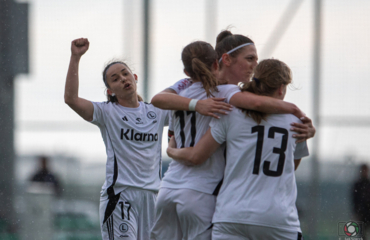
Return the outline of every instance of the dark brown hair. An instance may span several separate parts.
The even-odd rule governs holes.
[[[110,67],[115,64],[121,64],[127,67],[130,72],[132,73],[131,69],[129,68],[127,64],[122,61],[118,61],[115,60],[108,62],[104,68],[103,72],[102,73],[103,77],[103,81],[107,89],[108,88],[109,88],[106,77],[106,73],[109,68]],[[114,103],[118,103],[118,100],[116,96],[109,95],[107,92],[107,101],[110,102]],[[142,97],[138,94],[137,93],[138,101],[143,101]]]
[[[287,85],[291,83],[292,79],[292,74],[290,68],[283,62],[276,59],[267,59],[260,62],[257,66],[254,71],[254,76],[251,82],[244,83],[241,87],[241,91],[247,91],[259,95],[268,96],[272,96],[274,93],[282,84]],[[251,117],[259,124],[262,120],[266,120],[268,114],[252,110],[245,109],[242,111],[246,112],[246,115]]]
[[[218,91],[217,87],[218,83],[217,79],[212,73],[212,65],[217,63],[217,54],[212,46],[208,43],[201,41],[197,41],[187,45],[182,52],[182,60],[184,67],[184,69],[194,81],[198,81],[202,82],[204,88],[207,94],[207,97],[213,96],[212,91]]]
[[[251,39],[243,35],[236,34],[232,34],[229,30],[224,30],[218,34],[216,41],[216,47],[215,47],[217,54],[219,60],[225,52],[226,53],[231,50],[243,44],[248,43],[254,43]],[[231,53],[230,54],[231,57],[235,57],[241,52],[242,48],[240,48]],[[220,63],[220,68],[222,68],[222,60]]]

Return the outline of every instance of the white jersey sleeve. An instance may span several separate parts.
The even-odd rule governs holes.
[[[294,154],[294,159],[300,159],[304,157],[309,156],[309,152],[308,150],[307,143],[305,140],[304,142],[298,143],[296,146],[296,148]]]
[[[182,79],[178,81],[173,85],[169,87],[169,88],[173,90],[178,94],[182,91],[186,89],[193,84],[192,83],[192,82],[190,78],[186,78]]]
[[[95,125],[99,126],[104,125],[104,117],[103,119],[104,114],[104,110],[103,110],[105,102],[100,103],[98,102],[92,102],[94,107],[93,116],[93,120],[91,121],[90,122]]]
[[[224,143],[226,141],[227,129],[227,124],[225,123],[227,119],[223,116],[222,115],[220,119],[215,119],[214,117],[210,123],[211,130],[211,134],[215,141],[219,143],[220,144]]]
[[[240,92],[240,88],[236,85],[230,84],[224,84],[226,85],[221,85],[217,87],[218,89],[218,91],[215,97],[221,98],[225,98],[225,100],[228,104],[233,95],[239,92]]]
[[[165,117],[164,118],[164,126],[169,126],[170,120],[171,110],[162,110]]]

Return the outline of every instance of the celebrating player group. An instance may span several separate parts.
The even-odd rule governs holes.
[[[84,119],[99,127],[106,149],[106,178],[100,196],[100,220],[102,239],[107,240],[119,239],[134,240],[234,240],[249,239],[296,240],[302,237],[296,205],[297,190],[294,173],[303,157],[309,156],[306,140],[315,136],[315,130],[310,119],[294,104],[283,101],[289,84],[292,80],[291,70],[285,63],[276,59],[267,59],[259,62],[256,47],[250,38],[225,30],[218,35],[215,50],[209,43],[198,41],[189,44],[182,50],[182,60],[187,78],[178,81],[153,97],[151,104],[143,102],[137,91],[137,85],[141,81],[125,62],[115,61],[106,65],[102,77],[107,96],[107,102],[93,102],[79,97],[79,64],[81,57],[89,48],[89,40],[82,38],[72,41],[70,62],[65,85],[65,102]],[[173,159],[162,180],[161,157],[163,127],[168,125],[170,138],[167,153]]]

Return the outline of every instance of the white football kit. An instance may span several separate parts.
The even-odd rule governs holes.
[[[223,173],[225,164],[224,153],[224,148],[219,148],[211,157],[201,165],[193,166],[187,166],[175,161],[171,162],[168,169],[163,178],[156,205],[156,218],[154,226],[152,230],[152,239],[211,239],[211,222],[215,204],[215,195],[223,177]],[[178,148],[194,146],[207,131],[212,117],[202,115],[194,111],[172,111],[170,124],[173,128],[176,141]],[[196,82],[178,94],[181,96],[194,99],[207,99],[206,93],[201,82]],[[241,92],[237,85],[220,85],[217,92],[213,93],[214,97],[221,98],[225,97],[227,103],[235,93]]]
[[[267,120],[258,124],[239,109],[233,109],[228,116],[223,116],[218,120],[212,120],[210,125],[213,138],[220,144],[226,142],[227,152],[226,156],[227,160],[223,182],[217,200],[213,221],[216,231],[212,234],[212,239],[253,239],[254,234],[249,228],[248,231],[232,230],[226,226],[234,222],[233,229],[238,224],[246,227],[250,225],[254,226],[265,227],[265,231],[258,230],[258,234],[267,234],[260,239],[297,239],[301,232],[296,205],[297,191],[294,170],[294,159],[300,159],[308,155],[308,150],[306,142],[297,144],[292,136],[294,132],[290,131],[292,121],[301,123],[299,119],[290,114],[275,114],[267,116]],[[290,234],[283,238],[275,234],[279,231]],[[230,237],[238,234],[247,234],[239,237]],[[222,233],[221,229],[228,229]],[[272,228],[274,234],[270,233]]]
[[[157,108],[150,104],[139,102],[139,108],[128,108],[118,104],[109,102],[93,102],[94,110],[92,123],[98,126],[105,144],[107,157],[106,168],[106,178],[101,193],[100,219],[102,230],[103,239],[117,239],[123,235],[127,239],[149,239],[149,233],[154,217],[154,203],[161,179],[161,144],[162,140],[163,126],[168,124],[169,111],[165,111]],[[138,204],[139,195],[144,193],[146,201]],[[142,213],[146,208],[151,208],[148,213]],[[124,212],[131,215],[130,219],[124,216]],[[146,219],[140,219],[140,216],[147,216]],[[138,191],[135,196],[135,191]]]

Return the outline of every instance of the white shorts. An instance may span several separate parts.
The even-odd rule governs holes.
[[[177,189],[161,188],[159,192],[156,204],[156,219],[151,234],[151,239],[156,240],[211,240],[212,223],[211,222],[215,208],[216,196],[188,189]]]
[[[102,236],[103,240],[123,239],[128,240],[149,240],[150,230],[154,221],[156,193],[152,191],[129,187],[111,199],[100,199],[100,208],[99,212],[100,216],[100,221]]]
[[[279,240],[303,240],[302,234],[300,232],[268,227],[255,225],[221,222],[223,223],[214,223],[212,234],[212,240],[254,240],[258,239]]]

